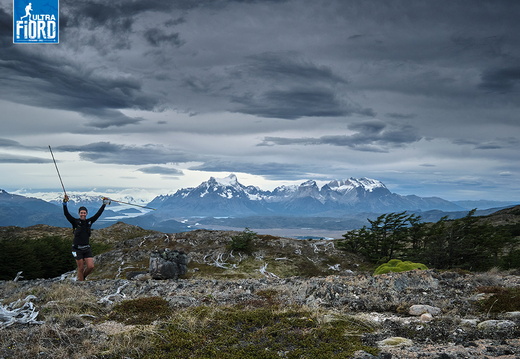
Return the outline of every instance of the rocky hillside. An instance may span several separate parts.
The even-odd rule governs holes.
[[[479,273],[443,272],[432,270],[372,275],[372,268],[363,259],[337,249],[334,241],[314,240],[301,241],[264,235],[254,239],[247,251],[231,250],[233,241],[241,232],[215,231],[198,231],[170,234],[144,230],[138,227],[120,223],[94,232],[92,241],[104,244],[107,251],[96,256],[96,269],[86,282],[75,282],[73,271],[58,278],[0,282],[0,358],[175,358],[179,357],[202,358],[456,358],[518,358],[520,354],[520,278],[517,273]],[[165,248],[186,252],[189,261],[186,275],[176,280],[153,280],[147,273],[151,252]],[[70,236],[70,230],[46,226],[37,226],[24,229],[9,227],[10,238],[37,238],[44,235]]]

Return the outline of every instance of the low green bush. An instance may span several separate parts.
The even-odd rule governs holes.
[[[384,274],[391,272],[401,272],[413,270],[417,269],[424,270],[428,269],[428,267],[421,263],[416,263],[409,261],[402,261],[397,259],[393,259],[388,262],[383,264],[376,268],[374,275]]]
[[[237,235],[233,236],[231,242],[228,247],[231,250],[247,253],[245,254],[251,254],[253,250],[253,240],[257,238],[257,233],[250,230],[247,227],[244,231]]]

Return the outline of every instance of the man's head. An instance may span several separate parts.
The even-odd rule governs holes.
[[[78,209],[78,212],[81,220],[82,219],[86,219],[87,213],[88,215],[88,211],[86,207],[82,206]]]

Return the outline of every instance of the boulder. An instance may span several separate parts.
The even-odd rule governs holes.
[[[187,254],[181,251],[166,249],[159,251],[153,251],[150,257],[149,274],[154,279],[176,279],[187,273]]]

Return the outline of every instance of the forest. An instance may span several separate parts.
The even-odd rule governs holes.
[[[427,223],[421,222],[421,217],[415,214],[409,214],[405,212],[384,214],[373,220],[368,220],[370,225],[346,233],[338,242],[338,246],[347,251],[362,255],[376,265],[395,259],[423,263],[430,268],[441,269],[459,269],[473,271],[485,271],[495,267],[503,270],[520,268],[520,223],[500,224],[485,221],[480,217],[474,217],[475,210],[471,210],[465,217],[449,221],[446,216],[434,223]]]

